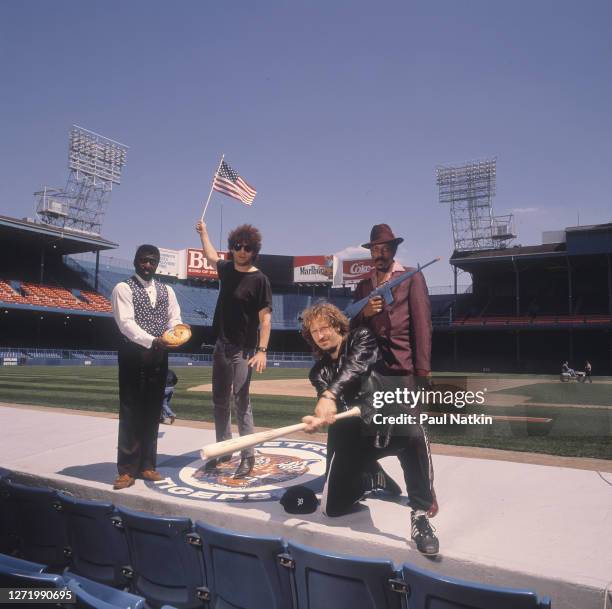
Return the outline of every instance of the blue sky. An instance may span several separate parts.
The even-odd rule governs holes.
[[[521,1],[345,2],[163,2],[146,0],[82,2],[21,0],[0,3],[0,117],[0,213],[17,217],[32,216],[34,192],[44,184],[63,187],[67,174],[67,136],[73,122],[131,146],[122,184],[114,191],[102,233],[121,245],[118,255],[130,258],[137,243],[147,242],[178,249],[199,244],[193,229],[221,153],[259,191],[253,209],[215,193],[207,217],[214,240],[218,242],[221,203],[225,229],[250,221],[261,229],[267,254],[310,254],[348,251],[367,240],[372,223],[387,222],[406,240],[400,259],[412,263],[442,256],[446,262],[452,251],[449,210],[436,202],[435,165],[498,157],[496,214],[515,211],[520,244],[540,243],[541,232],[577,224],[612,221],[612,4],[608,2]],[[445,261],[426,272],[430,285],[450,284],[451,273]]]

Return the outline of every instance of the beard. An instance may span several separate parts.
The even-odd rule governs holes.
[[[146,281],[150,281],[153,277],[155,273],[151,271],[152,272],[145,272],[141,270],[136,270],[136,274],[144,280]]]

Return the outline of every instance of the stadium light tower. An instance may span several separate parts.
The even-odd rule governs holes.
[[[100,234],[102,223],[113,187],[120,184],[122,170],[126,162],[127,146],[81,127],[74,125],[69,133],[69,175],[66,187],[62,189],[46,187],[41,191],[35,193],[38,199],[36,212],[41,222],[91,233]]]
[[[459,166],[440,166],[436,168],[437,184],[439,188],[439,203],[450,204],[450,211],[455,251],[470,251],[488,249],[501,249],[506,247],[509,241],[515,238],[513,227],[513,215],[493,216],[492,200],[495,195],[496,185],[496,159],[469,162]]]

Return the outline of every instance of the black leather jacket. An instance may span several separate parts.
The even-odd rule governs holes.
[[[378,354],[377,342],[370,330],[364,327],[358,327],[350,332],[346,338],[338,359],[334,361],[327,354],[313,366],[308,376],[319,397],[326,390],[330,391],[336,396],[338,412],[355,405],[361,405],[365,402],[371,402],[371,396],[365,395],[364,382],[369,376],[377,360]]]

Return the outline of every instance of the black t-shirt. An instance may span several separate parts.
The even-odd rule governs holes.
[[[217,267],[220,283],[220,292],[215,311],[213,325],[216,337],[224,342],[251,349],[257,346],[259,321],[259,312],[265,308],[272,309],[272,295],[269,279],[259,270],[252,272],[241,272],[236,270],[232,261],[218,260]]]

